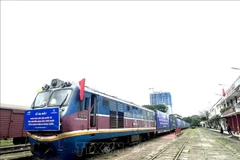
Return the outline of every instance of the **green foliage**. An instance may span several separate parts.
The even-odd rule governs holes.
[[[207,121],[207,118],[205,117],[201,117],[202,122],[203,121]]]
[[[202,122],[202,117],[198,115],[194,115],[191,117],[192,121],[191,125],[197,126],[195,125],[200,125],[201,120]]]
[[[206,121],[209,120],[210,112],[206,110],[204,110],[200,112],[200,114],[202,118],[201,117],[202,121]]]
[[[221,114],[222,114],[226,111],[232,107],[229,106],[227,107],[225,107],[220,110]]]
[[[213,117],[209,120],[208,121],[209,126],[210,125],[215,125],[213,124],[220,125],[219,121],[221,118],[221,116],[217,115]]]
[[[189,123],[190,125],[195,126],[199,125],[202,120],[202,117],[198,115],[192,115],[194,116],[190,116],[182,118],[182,120],[183,120]]]
[[[166,113],[168,109],[168,107],[162,104],[158,104],[160,105],[143,105],[143,107],[147,108],[154,111],[157,110],[161,111],[162,112]]]
[[[13,145],[13,139],[11,138],[9,138],[5,140],[3,139],[4,140],[0,140],[0,144],[1,148],[3,146],[9,146]]]
[[[187,117],[182,118],[183,121],[184,119],[184,121],[189,123],[190,125],[192,122],[192,120],[190,116]]]

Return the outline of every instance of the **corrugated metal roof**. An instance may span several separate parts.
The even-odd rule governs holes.
[[[1,108],[12,109],[21,109],[22,110],[31,109],[31,106],[30,105],[28,106],[17,105],[9,104],[5,104],[1,103],[0,106],[1,104],[0,108],[3,109]]]

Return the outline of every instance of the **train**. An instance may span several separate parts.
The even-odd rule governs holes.
[[[173,131],[178,128],[188,128],[190,124],[178,118],[173,115],[169,115],[158,110],[154,111],[128,101],[104,93],[91,88],[85,85],[85,79],[83,79],[77,83],[71,82],[66,82],[59,79],[53,79],[49,85],[47,83],[42,89],[42,91],[37,94],[31,106],[31,110],[26,110],[24,120],[24,128],[27,132],[31,146],[31,150],[32,154],[38,157],[49,159],[55,158],[60,159],[71,159],[82,156],[85,154],[94,152],[95,149],[100,148],[100,152],[112,150],[115,145],[122,145],[132,143],[137,143],[154,137],[159,134]]]
[[[25,110],[30,109],[30,106],[11,105],[9,104],[1,104],[0,111],[0,140],[6,140],[10,138],[12,138],[12,143],[15,145],[28,143],[28,140],[27,133],[24,129],[24,116]]]

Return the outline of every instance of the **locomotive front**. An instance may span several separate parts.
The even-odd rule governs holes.
[[[66,159],[66,157],[70,158],[76,154],[71,152],[73,152],[75,146],[69,145],[70,144],[74,144],[74,140],[68,134],[73,135],[74,129],[75,124],[71,125],[71,122],[77,117],[76,113],[81,110],[81,103],[79,95],[80,93],[80,87],[77,85],[68,82],[64,82],[58,79],[54,79],[51,81],[51,85],[46,85],[42,87],[42,91],[38,93],[32,105],[32,109],[25,111],[24,123],[24,127],[28,134],[29,140],[31,144],[31,152],[36,156],[48,159],[53,159],[51,158],[57,157],[57,159]],[[86,114],[80,114],[82,118],[86,117]],[[78,126],[84,126],[84,124],[78,124]]]

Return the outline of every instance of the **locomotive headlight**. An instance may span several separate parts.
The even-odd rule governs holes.
[[[68,84],[70,83],[67,83],[61,80],[57,79],[52,79],[51,84],[51,88],[60,88],[58,87],[63,88],[70,85]]]
[[[54,88],[57,84],[57,79],[53,79],[51,83],[51,84]]]

